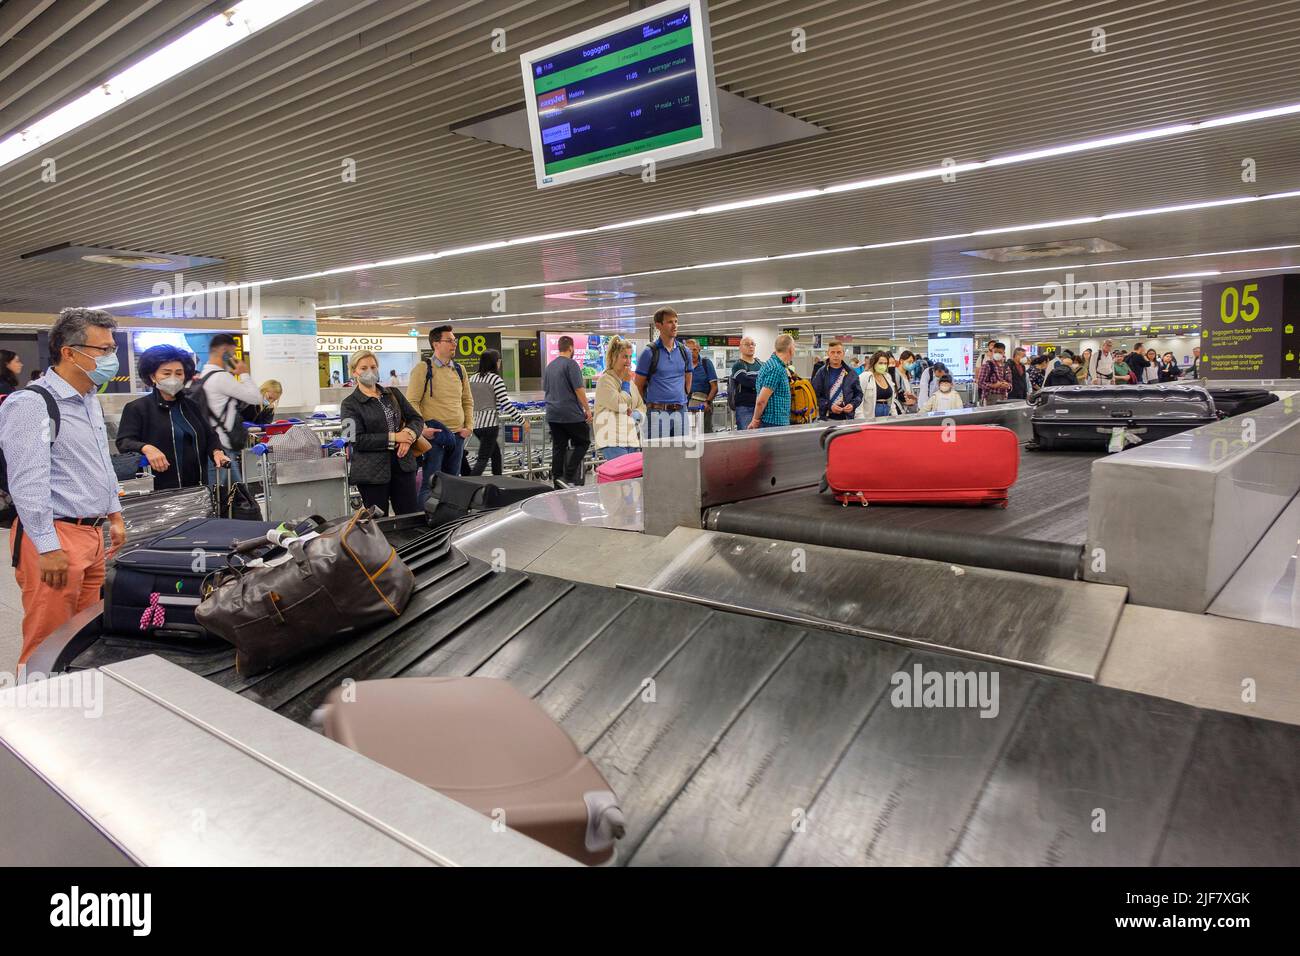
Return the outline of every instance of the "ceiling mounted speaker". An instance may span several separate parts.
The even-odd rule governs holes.
[[[19,258],[26,261],[79,262],[139,269],[169,271],[178,271],[223,263],[221,258],[140,250],[74,245],[69,242],[23,254]]]

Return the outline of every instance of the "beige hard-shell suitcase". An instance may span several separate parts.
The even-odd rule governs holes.
[[[449,678],[431,677],[361,681],[351,685],[345,699],[343,688],[334,688],[318,716],[328,737],[585,864],[603,864],[612,860],[616,842],[624,833],[624,819],[616,797],[601,773],[539,705],[504,680],[471,677]]]

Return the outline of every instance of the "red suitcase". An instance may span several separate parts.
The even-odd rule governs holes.
[[[890,426],[869,424],[828,430],[823,440],[827,457],[824,483],[841,503],[872,503],[999,504],[1006,508],[1009,490],[1017,479],[1019,460],[1018,438],[1012,430],[996,425],[942,425]]]

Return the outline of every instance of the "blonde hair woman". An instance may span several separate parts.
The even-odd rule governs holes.
[[[595,398],[594,427],[595,444],[604,459],[608,461],[639,450],[641,442],[638,426],[646,414],[645,401],[639,390],[632,385],[633,367],[631,361],[632,344],[619,336],[613,336],[607,348],[606,357],[606,369],[598,379]]]
[[[366,505],[387,513],[391,503],[394,516],[418,511],[414,473],[418,465],[411,448],[425,423],[400,390],[379,387],[379,362],[374,352],[364,351],[353,356],[350,367],[357,386],[342,402],[341,411],[345,432],[349,429],[352,449],[350,476]]]
[[[269,378],[258,387],[263,399],[263,404],[257,415],[253,420],[255,424],[266,425],[276,420],[276,412],[275,407],[283,396],[283,388],[280,382]]]

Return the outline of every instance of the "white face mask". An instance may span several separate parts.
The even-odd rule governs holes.
[[[952,391],[952,385],[944,383],[940,385],[940,391],[944,393],[948,393]]]
[[[165,394],[171,396],[177,395],[184,387],[184,380],[179,377],[158,378],[155,383],[158,389]]]
[[[369,386],[373,386],[378,382],[379,376],[377,371],[370,370],[359,373],[358,380],[363,384]]]

